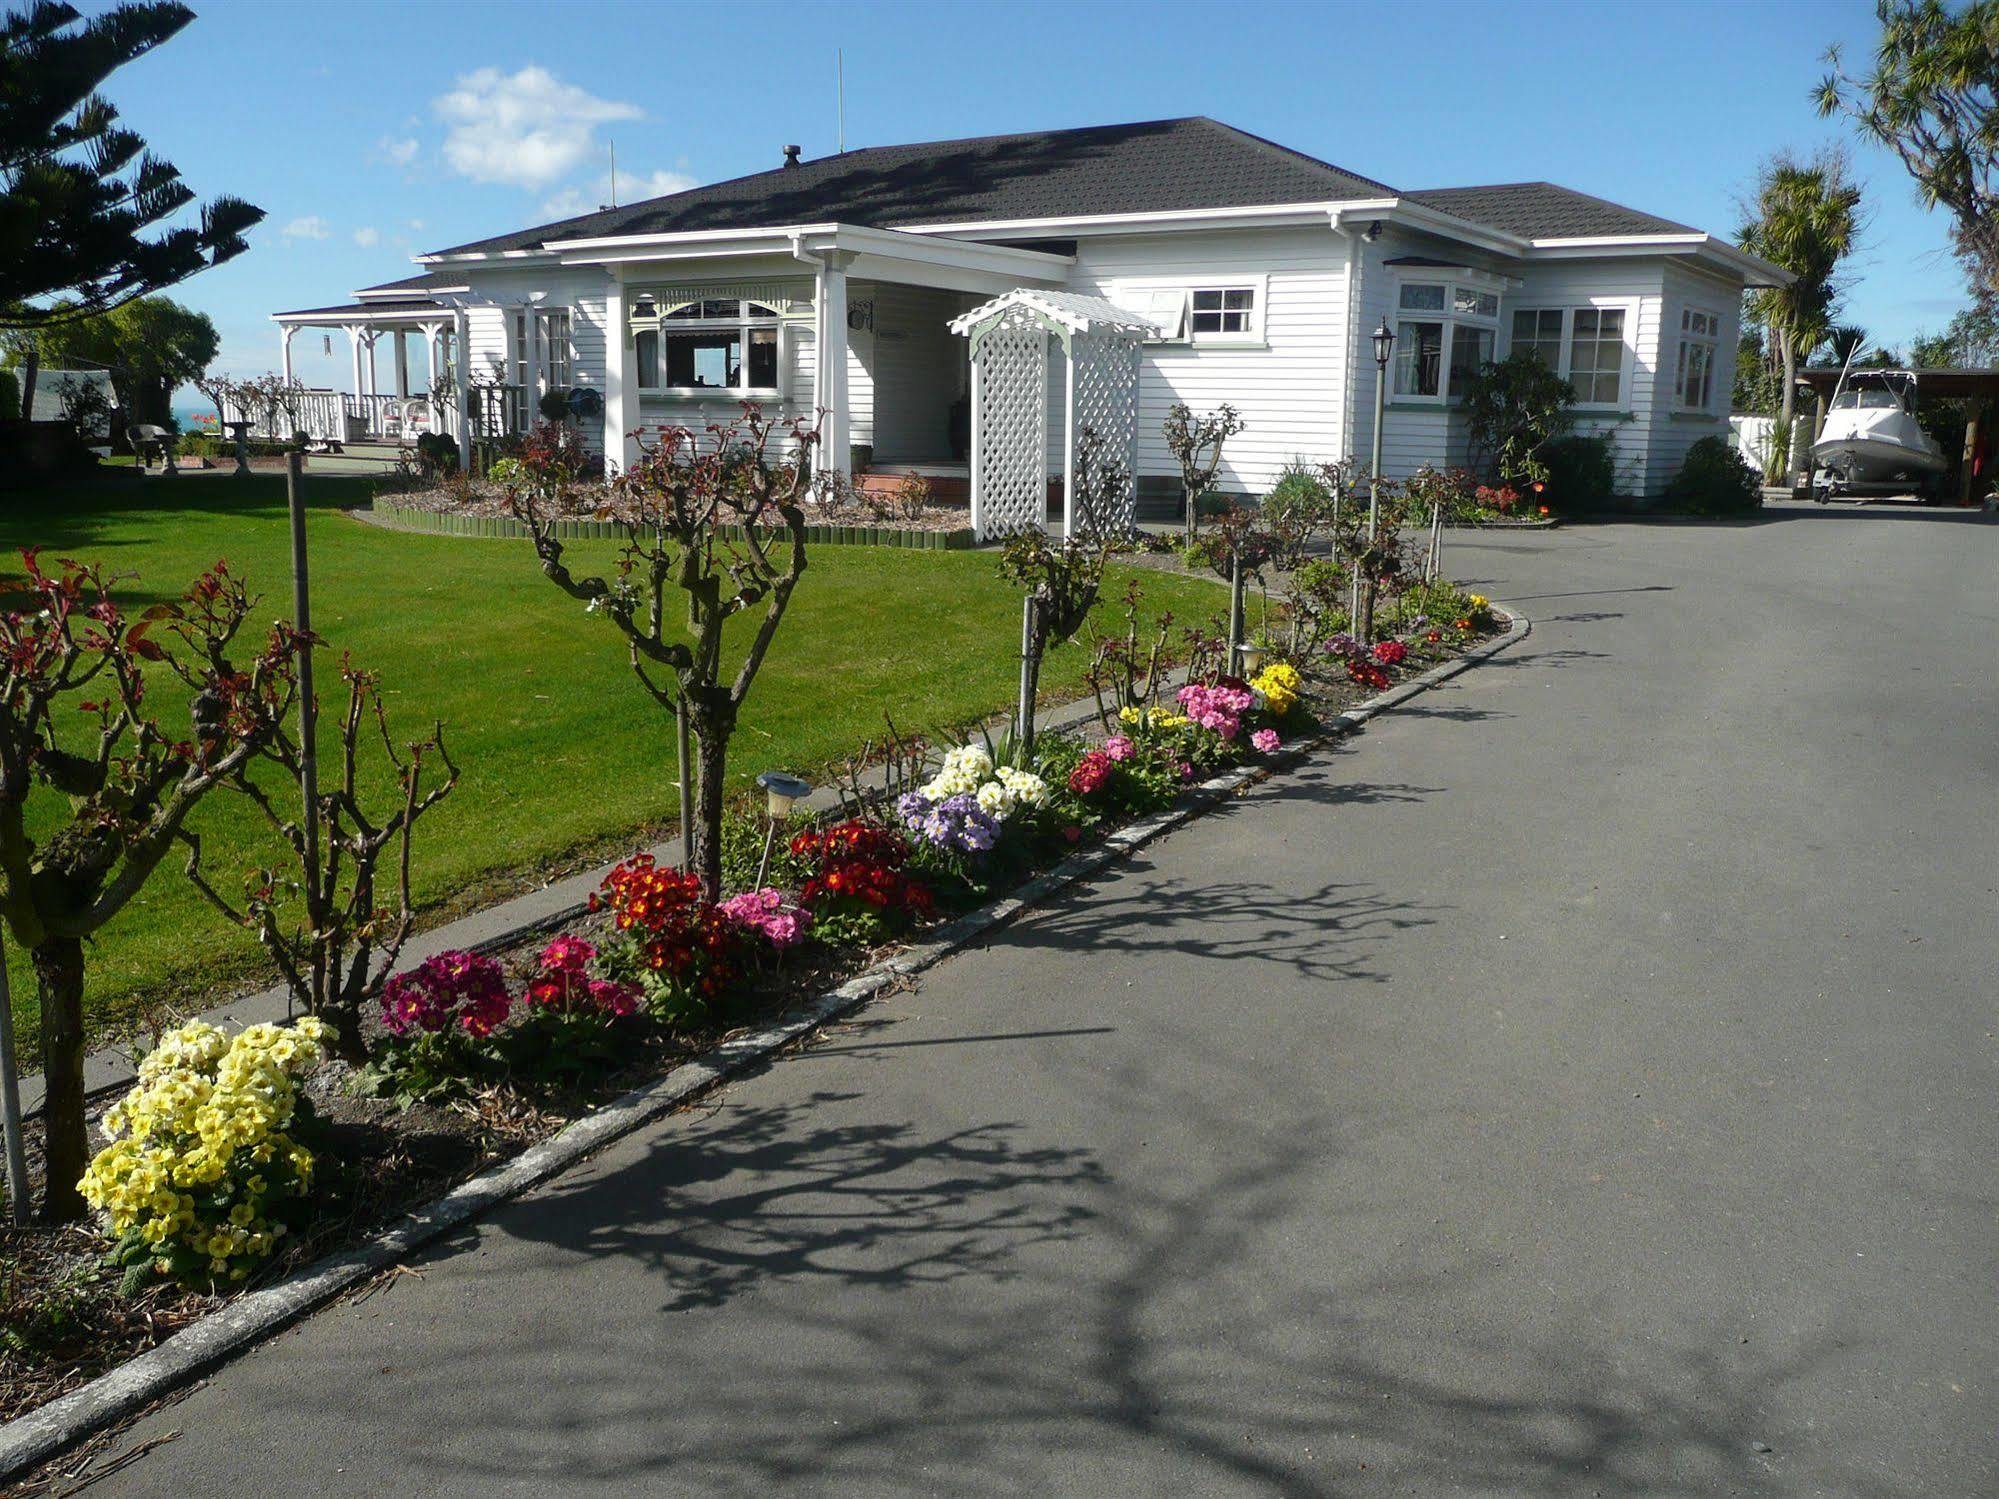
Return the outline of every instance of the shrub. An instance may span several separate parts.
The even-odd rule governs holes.
[[[172,1276],[192,1285],[244,1279],[305,1216],[313,1178],[314,1157],[287,1132],[311,1116],[298,1085],[321,1061],[328,1027],[308,1016],[292,1026],[252,1025],[232,1038],[210,1024],[195,1020],[167,1034],[139,1065],[136,1086],[104,1115],[103,1130],[111,1142],[92,1161],[80,1184],[84,1199],[107,1215],[115,1261],[126,1267],[126,1288],[132,1291],[153,1275]]]
[[[1743,460],[1738,451],[1719,435],[1705,437],[1690,446],[1681,470],[1666,491],[1669,502],[1694,514],[1721,515],[1736,514],[1757,508],[1761,502],[1761,477]]]
[[[1299,457],[1288,462],[1263,502],[1263,513],[1272,526],[1306,530],[1315,528],[1329,510],[1333,497],[1333,490],[1316,468]]]
[[[1460,402],[1468,425],[1472,466],[1506,481],[1531,482],[1547,478],[1541,450],[1572,424],[1575,390],[1532,352],[1521,351],[1498,363],[1484,363],[1465,383]]]
[[[425,432],[417,437],[415,447],[419,469],[426,478],[435,479],[458,468],[459,454],[457,441],[449,435],[441,432]]]
[[[1585,503],[1607,499],[1616,493],[1617,479],[1610,438],[1607,434],[1563,436],[1548,444],[1541,455],[1547,472],[1546,502],[1553,508],[1568,509]]]

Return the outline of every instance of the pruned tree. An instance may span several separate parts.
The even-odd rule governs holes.
[[[1220,473],[1224,445],[1228,439],[1244,430],[1245,424],[1237,408],[1225,403],[1214,412],[1197,416],[1183,402],[1171,406],[1163,429],[1167,446],[1180,468],[1185,504],[1185,532],[1191,539],[1197,528],[1197,506],[1212,491]]]
[[[76,1186],[86,1164],[83,1071],[84,941],[114,918],[138,894],[175,841],[195,804],[241,771],[294,699],[294,632],[279,624],[251,666],[238,670],[226,653],[257,600],[223,562],[200,575],[179,602],[153,605],[135,620],[116,605],[107,573],[72,561],[45,572],[32,549],[23,553],[27,576],[3,590],[27,595],[26,606],[0,612],[0,915],[33,960],[41,1004],[47,1138],[45,1212],[55,1222],[80,1217],[84,1205]],[[150,707],[162,668],[194,691],[186,730],[164,726]],[[28,833],[32,800],[36,825],[53,829],[38,841]]]
[[[33,327],[90,317],[175,284],[248,248],[243,235],[264,217],[261,210],[235,197],[220,197],[200,206],[196,224],[173,223],[196,199],[171,163],[155,155],[96,90],[111,73],[169,40],[194,18],[191,9],[168,0],[119,5],[89,18],[62,0],[36,0],[25,8],[0,15],[0,327]]]
[[[594,512],[617,525],[624,538],[614,576],[575,576],[555,528],[575,476],[561,438],[544,426],[531,435],[505,479],[514,512],[529,528],[542,571],[562,591],[608,619],[626,643],[632,668],[647,693],[662,707],[685,712],[695,743],[692,861],[707,900],[720,899],[721,830],[729,740],[807,564],[803,499],[811,487],[810,456],[821,435],[815,422],[766,418],[755,404],[746,404],[738,421],[708,426],[705,445],[690,428],[665,427],[650,441],[640,437],[641,457],[616,480]],[[732,673],[724,662],[724,627],[741,616],[755,625]],[[674,594],[680,595],[685,627],[672,620]]]
[[[1914,179],[1924,205],[1951,212],[1955,245],[1980,304],[1999,309],[1999,2],[1980,0],[1956,9],[1934,0],[1877,0],[1880,28],[1871,69],[1859,76],[1846,72],[1840,47],[1826,52],[1828,71],[1813,94],[1821,116],[1844,115],[1868,139],[1894,152]]]
[[[411,873],[412,839],[419,820],[455,789],[460,773],[447,748],[441,723],[434,723],[428,737],[398,745],[387,724],[376,675],[355,668],[342,663],[349,699],[339,723],[340,761],[335,785],[320,785],[317,806],[303,816],[281,807],[251,773],[261,766],[277,772],[289,788],[301,783],[302,745],[294,723],[280,719],[228,784],[254,804],[297,861],[292,870],[258,869],[246,873],[243,900],[235,904],[215,889],[202,868],[199,835],[182,832],[190,851],[186,871],[199,892],[224,916],[253,933],[277,966],[296,1004],[333,1026],[335,1053],[356,1064],[366,1057],[361,1018],[381,990],[414,926]],[[372,814],[363,799],[370,744],[379,741],[380,758],[397,793],[388,807]],[[425,762],[434,758],[442,767],[442,778],[425,785]]]

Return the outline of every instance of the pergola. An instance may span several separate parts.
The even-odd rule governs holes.
[[[1018,287],[952,320],[951,331],[968,339],[971,364],[971,508],[973,529],[981,541],[1045,524],[1050,466],[1049,376],[1052,344],[1061,345],[1064,372],[1058,438],[1062,447],[1062,536],[1070,537],[1083,527],[1130,531],[1135,523],[1134,482],[1141,341],[1158,335],[1156,324],[1097,295]],[[1102,461],[1122,466],[1123,480],[1112,494],[1096,496],[1097,514],[1078,514],[1078,437],[1086,429],[1102,441]]]

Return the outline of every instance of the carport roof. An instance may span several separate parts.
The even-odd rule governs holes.
[[[1916,376],[1918,394],[1944,397],[1999,397],[1999,368],[1955,368],[1879,370],[1856,367],[1853,372],[1856,376],[1874,373],[1912,374]],[[1829,367],[1818,367],[1799,371],[1798,380],[1819,395],[1830,395],[1839,381],[1841,370]]]

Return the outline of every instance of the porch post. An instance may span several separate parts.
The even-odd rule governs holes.
[[[409,395],[409,362],[406,330],[398,327],[393,334],[394,369],[395,391],[398,399],[407,399]]]
[[[610,479],[629,466],[636,457],[636,445],[628,435],[640,425],[640,413],[636,353],[629,323],[629,308],[623,266],[610,267],[612,281],[606,304],[604,398],[602,441],[604,472]]]
[[[1061,339],[1065,366],[1065,381],[1063,415],[1063,537],[1069,540],[1075,533],[1076,509],[1076,418],[1077,414],[1076,361],[1072,334]],[[1044,347],[1053,342],[1052,335],[1045,335]],[[1042,511],[1045,519],[1045,498]]]
[[[470,471],[472,461],[472,419],[470,410],[469,359],[469,322],[466,308],[460,306],[454,309],[454,323],[452,337],[452,367],[454,379],[458,429],[457,433],[461,470]]]
[[[523,305],[521,316],[521,330],[524,343],[523,358],[525,363],[524,388],[522,395],[522,430],[531,429],[539,419],[539,402],[542,362],[541,358],[539,321],[535,304],[530,302]]]
[[[975,539],[983,542],[984,479],[980,445],[983,386],[982,360],[979,356],[977,341],[968,339],[970,346],[970,421],[968,451],[970,478],[970,517]]]
[[[281,333],[281,370],[284,382],[288,385],[294,381],[292,354],[292,341],[297,327],[288,324],[280,325]]]
[[[354,393],[358,397],[365,393],[362,360],[362,342],[363,330],[357,325],[346,325],[343,330],[350,337],[351,353],[351,370]]]
[[[829,251],[825,254],[817,277],[823,336],[817,355],[817,387],[821,394],[819,402],[826,412],[822,429],[823,469],[851,479],[847,367],[848,351],[848,325],[847,268],[855,258],[852,252]]]

